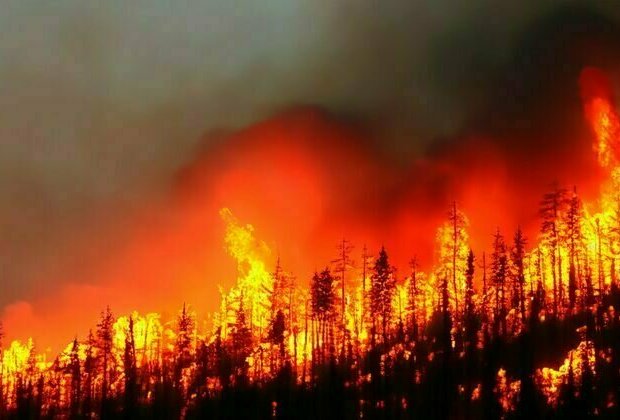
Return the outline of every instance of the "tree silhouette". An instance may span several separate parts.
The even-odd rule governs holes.
[[[101,402],[101,418],[109,418],[111,415],[111,409],[110,402],[108,398],[110,378],[113,368],[114,361],[112,352],[113,348],[113,336],[114,338],[113,326],[115,320],[109,306],[101,314],[100,320],[97,326],[97,352],[102,369]]]
[[[379,318],[381,329],[381,334],[383,338],[383,344],[388,342],[389,325],[391,321],[392,311],[392,297],[394,292],[395,284],[392,267],[390,266],[387,253],[384,247],[382,247],[376,260],[373,268],[373,272],[371,278],[371,310],[375,316]]]
[[[466,279],[465,308],[464,318],[465,336],[465,347],[470,357],[472,351],[477,345],[477,333],[480,327],[478,317],[476,313],[474,298],[475,292],[474,287],[475,257],[473,251],[470,249],[467,260]]]
[[[270,326],[268,338],[271,343],[275,346],[279,348],[280,366],[284,361],[286,352],[285,345],[285,337],[286,323],[284,314],[282,310],[278,310],[275,316],[272,321]]]
[[[457,209],[456,202],[453,202],[448,218],[450,225],[451,251],[451,266],[450,270],[453,292],[453,296],[455,303],[455,313],[459,313],[459,287],[458,283],[459,271],[462,270],[463,260],[466,256],[461,255],[461,248],[467,242],[464,233],[464,229],[466,225],[466,221],[464,215]]]
[[[525,265],[524,261],[525,257],[525,247],[527,243],[520,226],[519,226],[514,236],[513,247],[511,253],[511,257],[513,269],[512,276],[512,282],[513,286],[512,291],[512,307],[520,311],[522,324],[525,324],[526,320],[525,278]]]
[[[418,340],[418,327],[417,316],[418,312],[416,302],[420,293],[418,285],[418,264],[417,259],[415,256],[410,262],[411,273],[409,282],[408,293],[408,298],[409,324],[408,328],[412,338],[416,343]]]
[[[124,374],[124,401],[123,405],[125,418],[135,418],[136,414],[138,389],[137,378],[136,352],[134,332],[134,323],[132,315],[130,316],[127,331],[125,331],[125,336],[123,360]]]
[[[568,283],[569,305],[569,313],[573,313],[576,307],[576,303],[578,286],[577,271],[578,251],[582,241],[581,223],[582,215],[581,203],[578,196],[575,187],[568,201],[565,219],[565,224],[566,230],[565,234],[569,249],[569,275]]]
[[[361,302],[361,312],[360,327],[364,329],[367,325],[367,313],[369,309],[368,294],[367,281],[369,268],[372,264],[372,256],[368,253],[366,245],[364,245],[361,256],[362,260],[362,288],[361,293],[362,297]]]
[[[272,274],[273,286],[270,296],[271,315],[273,319],[278,311],[287,311],[288,307],[288,301],[290,285],[289,279],[287,275],[281,267],[280,257],[277,258],[276,266]]]
[[[491,267],[492,273],[492,280],[495,291],[494,329],[494,336],[498,336],[501,332],[502,337],[506,335],[506,314],[507,316],[506,303],[505,288],[508,271],[508,262],[506,252],[506,246],[503,237],[498,228],[494,236],[494,241]]]
[[[86,344],[84,367],[85,379],[83,389],[84,396],[83,397],[84,404],[83,405],[83,412],[87,417],[91,416],[93,408],[92,404],[93,402],[93,383],[95,379],[97,359],[95,354],[97,343],[92,330],[90,330],[88,336]]]
[[[321,350],[319,354],[320,361],[324,361],[330,335],[327,329],[331,329],[331,323],[333,316],[335,298],[334,287],[334,280],[328,268],[326,268],[319,274],[315,273],[313,278],[311,287],[312,309],[313,317],[318,324],[317,332],[316,345],[321,345]]]
[[[69,363],[68,370],[71,376],[70,413],[70,418],[78,418],[81,413],[80,407],[81,401],[81,370],[79,354],[79,344],[77,338],[74,338],[69,355]]]
[[[187,309],[187,307],[184,303],[182,310],[179,315],[177,320],[176,337],[174,353],[176,355],[175,370],[175,383],[178,387],[181,377],[181,371],[191,363],[192,359],[192,346],[195,323],[193,318]]]
[[[236,320],[231,334],[232,338],[232,349],[233,361],[235,372],[235,380],[237,385],[243,386],[247,384],[248,376],[248,367],[247,359],[251,351],[253,339],[251,331],[247,324],[243,296],[241,294],[239,301],[239,306],[236,315]]]
[[[350,256],[353,249],[352,244],[344,238],[337,244],[338,257],[333,261],[334,265],[334,271],[338,273],[338,281],[340,284],[340,300],[341,306],[340,310],[341,350],[341,357],[344,357],[346,342],[346,277],[347,271],[351,268],[353,263]]]
[[[553,314],[558,317],[558,312],[561,301],[563,287],[562,282],[562,261],[559,247],[560,243],[560,232],[559,223],[561,213],[565,206],[566,200],[566,190],[561,188],[556,183],[552,185],[552,190],[544,195],[540,205],[540,215],[542,219],[541,231],[550,248],[551,268],[553,283]]]

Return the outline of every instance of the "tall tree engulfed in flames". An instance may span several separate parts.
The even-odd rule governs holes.
[[[239,278],[230,290],[221,289],[221,306],[206,326],[199,326],[192,309],[184,305],[175,320],[164,321],[157,313],[117,316],[107,307],[96,326],[82,339],[75,338],[53,361],[37,353],[34,341],[10,343],[1,350],[0,417],[30,418],[49,417],[77,418],[142,417],[348,417],[491,418],[620,416],[620,282],[620,121],[610,94],[595,70],[584,70],[581,82],[585,115],[596,138],[594,150],[606,175],[598,202],[583,203],[575,188],[553,185],[540,202],[540,237],[527,239],[520,228],[515,232],[495,231],[491,249],[474,254],[469,245],[468,220],[455,201],[446,212],[445,222],[438,228],[435,265],[424,273],[414,256],[404,275],[398,275],[385,247],[372,255],[364,245],[357,248],[344,238],[333,251],[336,259],[317,269],[311,279],[296,279],[279,259],[270,267],[271,249],[256,237],[253,226],[241,224],[228,208],[219,212],[226,226],[225,248],[238,265]]]

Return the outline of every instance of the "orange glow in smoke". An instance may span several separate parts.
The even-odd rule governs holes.
[[[385,242],[396,244],[393,255],[402,271],[390,274],[397,285],[391,304],[393,329],[412,315],[420,326],[429,323],[441,300],[441,282],[449,284],[449,305],[453,318],[452,343],[463,324],[461,317],[466,297],[466,265],[470,247],[488,243],[489,235],[472,235],[474,220],[465,215],[469,207],[479,219],[503,220],[497,201],[489,200],[476,210],[472,208],[484,199],[473,185],[476,175],[459,192],[465,208],[453,206],[448,213],[436,211],[435,205],[408,207],[410,196],[380,206],[373,199],[403,188],[397,171],[372,162],[362,151],[351,150],[344,139],[354,134],[332,127],[313,115],[267,122],[239,134],[231,140],[235,145],[200,158],[200,163],[182,171],[170,210],[147,212],[121,249],[119,261],[106,268],[93,285],[73,284],[38,302],[35,312],[30,304],[20,303],[5,311],[5,327],[12,333],[31,327],[43,332],[50,323],[77,328],[82,338],[93,321],[94,304],[113,303],[115,308],[130,315],[115,319],[113,353],[116,392],[121,389],[122,361],[131,321],[138,367],[167,358],[179,341],[172,316],[187,296],[191,307],[209,315],[199,319],[192,311],[191,350],[195,352],[199,337],[210,343],[246,332],[236,324],[243,311],[252,347],[251,353],[244,356],[253,382],[275,375],[268,361],[277,360],[282,350],[297,369],[297,381],[303,381],[303,367],[327,349],[347,340],[362,350],[370,346],[372,321],[365,298],[369,276],[360,258],[364,242],[374,254]],[[591,262],[595,293],[599,297],[613,284],[611,264],[620,264],[619,212],[620,170],[617,153],[620,137],[620,122],[609,93],[596,84],[596,78],[586,71],[583,77],[584,113],[596,137],[595,148],[601,166],[609,172],[598,200],[581,204],[575,192],[567,193],[580,212],[574,217],[584,240],[570,245],[566,205],[558,210],[559,220],[554,229],[562,240],[556,243],[548,236],[532,237],[525,258],[525,282],[527,291],[542,285],[546,292],[541,318],[556,310],[559,317],[570,315],[568,304],[570,261]],[[308,279],[294,277],[294,273],[304,277],[334,258],[336,241],[345,235],[355,243],[355,264],[345,268],[344,297],[337,287],[336,308],[344,301],[344,309],[335,309],[328,321],[312,319]],[[11,341],[2,355],[2,373],[10,390],[21,376],[59,376],[58,371],[51,369],[52,352],[35,348],[32,339]],[[570,366],[579,378],[582,358],[594,362],[586,342],[580,344],[557,370],[545,366],[537,372],[537,381],[549,403],[553,404]],[[497,373],[497,391],[504,412],[512,409],[520,384],[501,370]],[[489,320],[498,315],[490,308],[499,306],[497,286],[490,281],[483,296],[479,277],[476,281],[475,304],[487,308]],[[287,327],[282,344],[269,343],[270,324],[278,310],[284,315]],[[525,322],[516,310],[506,314],[509,331],[518,334]],[[403,268],[413,252],[423,257],[415,274]],[[410,358],[412,351],[396,344],[385,356]],[[71,343],[54,363],[64,366],[70,362]],[[271,300],[279,280],[286,284],[285,293],[276,301]],[[411,240],[403,232],[436,240],[434,256],[428,239]],[[292,273],[273,274],[278,258]],[[419,227],[411,217],[412,212],[427,217]],[[83,362],[87,356],[85,343],[80,343],[78,355]],[[191,364],[182,371],[187,382],[196,366]],[[318,150],[329,147],[332,152],[328,161]],[[147,315],[133,311],[136,297],[143,303],[138,309]],[[71,334],[59,329],[50,333],[65,338]],[[75,321],[75,314],[91,313],[91,317]],[[344,327],[336,329],[334,319],[344,319]],[[551,302],[560,300],[560,309],[553,309]],[[584,299],[581,285],[576,299]],[[208,385],[215,390],[222,385],[214,382]],[[416,296],[410,295],[415,280]],[[501,166],[492,172],[502,175]],[[480,178],[490,177],[482,170]]]

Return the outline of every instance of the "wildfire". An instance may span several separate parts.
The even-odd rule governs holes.
[[[134,311],[130,316],[124,316],[118,317],[113,327],[114,331],[114,347],[119,355],[124,348],[129,333],[130,321],[132,322],[132,326],[134,347],[136,354],[136,363],[138,367],[150,360],[155,360],[162,344],[164,329],[160,320],[161,316],[157,313],[149,313],[143,316]],[[80,357],[84,360],[83,351]],[[64,353],[69,353],[67,348]]]
[[[220,215],[226,224],[225,244],[228,252],[237,262],[239,276],[234,287],[226,293],[222,292],[222,307],[217,326],[222,328],[222,333],[226,336],[228,327],[233,324],[235,313],[230,309],[238,309],[242,301],[249,314],[249,318],[251,325],[259,330],[263,330],[270,318],[268,303],[270,296],[270,292],[273,288],[273,279],[267,268],[266,260],[271,252],[265,243],[255,238],[253,225],[241,225],[229,209],[225,208],[220,211]]]
[[[286,271],[265,242],[256,237],[254,226],[241,223],[227,207],[219,211],[225,226],[224,247],[237,264],[238,277],[232,288],[220,289],[221,303],[209,326],[197,326],[196,314],[185,304],[175,320],[163,320],[159,313],[133,313],[115,318],[109,309],[103,312],[98,326],[83,340],[74,339],[52,362],[36,351],[33,341],[12,343],[1,354],[0,396],[8,411],[17,408],[21,400],[46,395],[45,410],[55,409],[74,414],[91,410],[84,407],[96,400],[102,406],[122,396],[126,405],[155,404],[164,388],[179,398],[181,417],[200,400],[222,395],[237,387],[319,384],[328,375],[342,375],[343,389],[361,394],[360,406],[384,411],[391,398],[366,398],[367,389],[383,389],[385,378],[396,378],[390,385],[406,383],[412,386],[393,398],[404,411],[423,403],[412,398],[427,381],[454,379],[460,404],[479,404],[493,395],[502,414],[515,411],[528,384],[528,375],[509,372],[503,367],[479,375],[487,351],[499,342],[511,344],[554,322],[579,323],[581,340],[558,368],[536,367],[529,376],[550,406],[556,407],[563,398],[562,390],[573,396],[600,372],[599,366],[618,356],[608,349],[597,349],[591,336],[620,321],[610,296],[616,287],[620,250],[620,168],[617,155],[620,121],[609,95],[584,95],[584,110],[597,138],[595,147],[601,166],[610,172],[597,202],[583,203],[576,190],[554,186],[541,200],[541,233],[528,244],[520,228],[511,236],[496,228],[491,252],[476,253],[471,249],[468,217],[453,203],[444,222],[437,228],[435,265],[423,271],[414,257],[406,273],[397,273],[384,247],[371,256],[365,247],[358,251],[344,238],[335,248],[336,259],[315,272],[309,283]],[[271,400],[268,408],[275,414],[285,405]],[[472,376],[458,377],[457,370]]]
[[[521,384],[519,380],[511,381],[507,376],[505,369],[500,369],[497,374],[496,385],[495,391],[499,397],[499,401],[503,411],[508,412],[514,411]]]
[[[586,371],[591,375],[595,375],[595,359],[594,348],[587,341],[583,341],[574,349],[569,351],[568,355],[562,364],[557,370],[552,368],[546,367],[537,370],[537,380],[539,385],[549,404],[556,405],[558,401],[562,387],[568,385],[577,389],[582,385],[583,376]]]
[[[585,115],[595,134],[597,140],[594,144],[594,149],[597,153],[600,165],[604,168],[611,170],[615,169],[618,165],[618,150],[620,137],[620,120],[612,100],[611,88],[611,84],[605,75],[597,69],[591,68],[587,68],[582,73],[580,80]]]
[[[596,134],[598,141],[595,145],[595,149],[598,155],[600,164],[605,168],[615,168],[618,162],[617,159],[618,136],[620,135],[620,122],[614,108],[609,101],[603,98],[595,98],[585,105],[585,112]]]

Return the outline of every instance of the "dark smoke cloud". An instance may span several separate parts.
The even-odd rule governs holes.
[[[6,0],[0,14],[0,258],[2,285],[0,306],[54,289],[41,279],[65,277],[80,282],[88,264],[115,249],[123,238],[113,234],[129,224],[135,209],[160,197],[178,168],[191,160],[199,144],[208,150],[216,140],[202,144],[204,131],[232,130],[260,120],[290,106],[308,104],[319,106],[346,121],[354,121],[368,129],[373,151],[403,166],[403,172],[428,149],[432,160],[443,160],[456,145],[468,150],[469,135],[484,135],[500,156],[524,158],[508,160],[508,176],[521,170],[524,159],[534,168],[542,167],[540,147],[546,152],[560,146],[560,154],[579,154],[588,149],[578,140],[589,136],[581,120],[576,81],[582,64],[603,66],[617,81],[618,21],[620,14],[613,3],[522,2],[500,6],[494,1],[395,1],[380,5],[371,0],[236,2],[221,0],[184,2],[110,1],[89,4],[73,0],[46,2]],[[421,191],[430,195],[441,182],[431,176],[432,185]],[[412,183],[425,181],[419,170],[412,170]],[[477,162],[474,158],[451,166],[468,167]],[[534,184],[536,171],[527,172]]]

